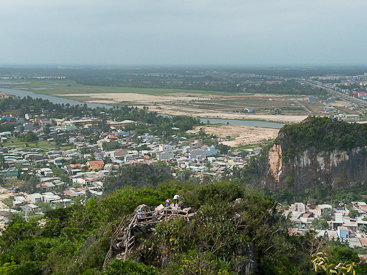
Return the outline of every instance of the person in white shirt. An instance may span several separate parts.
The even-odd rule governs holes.
[[[176,206],[176,204],[178,204],[179,195],[176,194],[176,196],[175,194],[173,198],[174,202],[174,206]]]

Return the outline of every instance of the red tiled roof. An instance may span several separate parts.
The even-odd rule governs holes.
[[[367,246],[367,238],[359,238],[359,240],[361,243],[362,247],[363,247]]]
[[[104,164],[103,160],[97,160],[95,161],[88,161],[87,163],[90,165],[104,165]]]
[[[81,164],[70,164],[71,169],[72,168],[80,167],[83,165]]]

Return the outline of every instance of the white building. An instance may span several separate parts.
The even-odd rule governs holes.
[[[42,202],[43,200],[43,199],[42,195],[38,193],[33,193],[35,194],[31,194],[27,195],[27,200],[33,203],[35,203]]]
[[[167,152],[175,150],[175,146],[169,145],[159,145],[159,151],[163,152]]]
[[[162,152],[162,153],[157,155],[157,159],[160,160],[167,160],[172,159],[174,158],[174,154],[170,152]]]

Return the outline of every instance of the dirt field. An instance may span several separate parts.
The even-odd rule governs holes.
[[[308,117],[306,116],[279,115],[264,115],[256,114],[234,113],[226,113],[214,111],[193,109],[191,108],[176,108],[168,106],[161,106],[157,107],[153,106],[149,106],[149,110],[171,115],[187,115],[195,117],[209,118],[232,119],[260,120],[287,123],[295,123],[303,120]]]
[[[13,194],[6,189],[2,188],[0,190],[0,209],[8,209],[9,207],[2,202],[2,200],[8,198],[13,195]]]
[[[213,134],[221,138],[225,138],[229,137],[232,138],[236,138],[233,140],[223,141],[220,143],[233,147],[237,147],[241,145],[256,144],[269,139],[273,139],[277,137],[279,130],[275,129],[254,127],[246,126],[240,126],[225,125],[218,127],[204,127],[200,126],[196,127],[192,130],[188,131],[188,133],[198,133],[202,127],[207,134]]]
[[[288,123],[296,123],[301,121],[310,115],[328,115],[324,110],[325,105],[321,103],[309,103],[306,96],[302,96],[292,97],[293,96],[259,94],[251,95],[224,96],[218,95],[187,93],[172,93],[164,95],[154,95],[134,93],[74,93],[72,94],[58,94],[57,96],[94,103],[117,104],[125,104],[140,107],[147,106],[149,110],[171,115],[187,115],[195,117],[210,118],[235,119],[261,120]],[[343,107],[348,103],[341,101],[327,105],[334,106],[342,112],[349,113],[349,110]],[[252,107],[256,111],[250,114],[246,114],[242,112],[245,107]],[[275,109],[281,109],[281,115],[275,115]]]
[[[145,94],[129,93],[97,93],[93,94],[69,94],[55,95],[57,96],[78,98],[79,97],[88,97],[91,99],[87,102],[104,103],[110,103],[129,102],[139,104],[152,104],[160,102],[179,101],[189,101],[196,100],[201,101],[205,100],[210,100],[214,98],[220,98],[220,96],[214,95],[203,95],[184,93],[166,94],[168,95],[158,96]]]
[[[253,101],[253,98],[245,97],[222,97],[215,95],[205,95],[189,94],[183,93],[171,94],[163,96],[158,96],[129,93],[117,93],[97,94],[64,94],[63,97],[67,96],[76,99],[85,99],[87,95],[89,98],[88,102],[95,103],[101,103],[110,104],[124,102],[134,105],[138,104],[142,107],[146,105],[151,111],[155,111],[161,113],[173,115],[188,115],[196,117],[213,118],[262,120],[288,123],[299,122],[305,119],[308,115],[282,115],[260,114],[247,114],[239,112],[224,112],[225,109],[230,109],[231,101],[236,102],[240,99],[250,100]],[[254,99],[260,100],[260,105],[262,101],[269,102],[269,100],[263,96],[256,96]],[[223,105],[227,108],[218,108],[216,104],[219,100],[223,101]],[[201,104],[200,106],[190,103],[193,101],[199,101]],[[191,102],[184,105],[177,103],[182,102]],[[207,106],[204,109],[202,105]],[[159,105],[154,104],[159,103]]]

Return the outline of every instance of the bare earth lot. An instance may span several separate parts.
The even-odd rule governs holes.
[[[219,127],[206,127],[198,126],[193,129],[188,131],[188,133],[195,133],[199,132],[201,127],[208,134],[213,134],[221,138],[228,138],[226,137],[234,138],[234,140],[223,141],[220,143],[233,147],[237,147],[241,145],[256,144],[260,143],[265,140],[272,139],[276,138],[278,134],[279,130],[275,129],[255,127],[245,126],[224,125]]]
[[[66,97],[77,100],[84,100],[88,102],[95,103],[116,104],[123,103],[140,107],[148,106],[149,110],[172,115],[189,115],[194,117],[235,119],[262,120],[289,123],[303,121],[309,114],[299,108],[296,101],[289,97],[271,96],[272,95],[236,96],[202,95],[186,93],[179,93],[157,96],[144,94],[128,93],[94,93],[92,94],[63,94],[58,96]],[[275,115],[271,114],[271,110],[275,108],[288,108],[284,115]],[[255,107],[256,114],[246,114],[241,112],[244,107]]]

